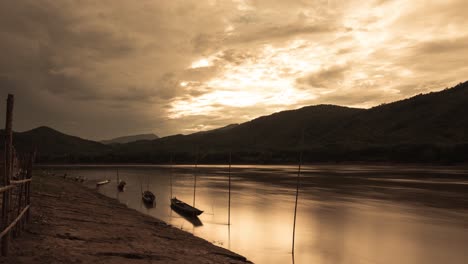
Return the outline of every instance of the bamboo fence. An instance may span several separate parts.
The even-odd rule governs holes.
[[[0,223],[1,253],[4,256],[8,255],[9,243],[11,239],[20,235],[26,224],[30,221],[31,191],[32,173],[35,156],[35,152],[25,155],[18,155],[13,146],[13,133],[12,129],[13,115],[14,95],[8,94],[7,103],[4,137],[5,143],[4,155],[0,155],[0,177],[3,181],[0,187],[1,201],[2,209]]]

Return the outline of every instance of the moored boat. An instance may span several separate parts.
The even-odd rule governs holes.
[[[189,216],[197,216],[203,213],[204,212],[194,207],[189,205],[182,201],[174,197],[174,198],[171,199],[171,208],[182,214]]]
[[[98,187],[102,185],[104,185],[110,183],[110,180],[102,180],[104,181],[100,181],[96,183],[96,187]]]
[[[126,183],[125,181],[120,181],[117,187],[119,191],[123,191],[125,187]]]
[[[154,204],[155,200],[155,196],[152,192],[148,191],[144,191],[142,194],[142,199],[144,203],[150,205]]]

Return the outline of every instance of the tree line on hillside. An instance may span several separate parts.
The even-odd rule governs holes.
[[[404,163],[424,163],[453,164],[462,163],[468,161],[468,144],[446,145],[418,144],[401,144],[403,145],[383,146],[374,146],[364,149],[347,149],[340,146],[329,146],[323,148],[300,150],[243,151],[231,151],[232,163],[239,164],[298,164],[299,156],[302,153],[304,163],[318,163],[329,162],[333,163],[348,162],[380,162],[389,163],[393,162]],[[110,153],[103,155],[80,155],[80,154],[57,156],[43,155],[38,155],[38,161],[41,163],[68,163],[72,164],[87,163],[124,163],[169,164],[171,160],[176,164],[194,164],[196,160],[199,164],[227,164],[230,152],[204,152],[202,149],[198,154],[185,152],[168,152],[136,153],[131,155]]]

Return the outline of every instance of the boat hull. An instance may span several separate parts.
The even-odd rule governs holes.
[[[119,191],[124,191],[126,183],[127,182],[121,181],[118,185],[117,187]]]
[[[145,191],[142,195],[142,200],[145,204],[150,205],[154,204],[155,200],[155,198],[154,194],[148,191]]]
[[[96,187],[97,187],[110,183],[110,180],[103,180],[105,181],[101,181],[96,183]]]
[[[171,201],[171,208],[178,212],[178,213],[183,214],[189,216],[197,216],[203,213],[204,212],[187,204],[175,198],[172,198]]]

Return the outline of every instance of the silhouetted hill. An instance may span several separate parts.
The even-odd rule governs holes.
[[[465,112],[468,101],[468,81],[453,88],[427,94],[367,109],[360,109],[328,105],[307,106],[300,109],[280,112],[267,116],[263,116],[245,123],[229,125],[221,128],[187,135],[174,135],[149,141],[143,140],[122,144],[107,145],[66,135],[52,129],[44,127],[21,133],[15,133],[15,143],[19,149],[36,144],[44,160],[88,162],[144,162],[167,163],[173,155],[176,162],[194,162],[196,153],[201,163],[215,162],[225,163],[229,152],[232,152],[233,161],[239,163],[278,163],[297,162],[299,151],[303,152],[304,162],[373,161],[426,162],[448,163],[468,161],[468,116]]]
[[[419,143],[428,143],[449,144],[461,142],[468,142],[468,119],[465,112],[468,105],[468,83],[463,83],[453,88],[414,97],[400,101],[371,108],[357,116],[343,125],[341,129],[329,135],[328,140],[335,142],[357,143],[358,144],[363,142],[370,143],[408,143],[412,144]]]
[[[193,134],[209,134],[218,132],[222,131],[226,131],[231,129],[239,125],[240,124],[230,124],[228,125],[223,127],[210,130],[197,132]]]
[[[134,135],[119,137],[112,139],[108,140],[104,140],[100,141],[101,143],[106,144],[121,144],[133,142],[141,140],[152,140],[160,138],[156,135],[151,133],[152,134],[142,134]]]
[[[239,125],[226,127],[218,129],[186,135],[178,135],[161,138],[153,141],[149,144],[141,142],[137,142],[123,145],[118,147],[121,153],[130,153],[135,154],[143,152],[151,153],[155,151],[158,152],[182,152],[194,154],[198,151],[205,154],[218,152],[235,151],[261,151],[291,149],[298,149],[301,138],[301,130],[305,129],[309,131],[309,136],[321,136],[334,128],[339,124],[349,118],[365,110],[359,109],[327,105],[305,107],[297,110],[285,111],[262,117],[253,120]]]
[[[195,152],[200,152],[199,158],[208,162],[215,162],[225,160],[226,152],[232,151],[239,162],[291,162],[297,159],[298,150],[303,149],[305,161],[397,161],[420,162],[455,162],[468,161],[468,117],[464,111],[468,103],[468,81],[453,88],[414,97],[388,104],[381,105],[370,109],[359,109],[327,105],[310,106],[295,110],[285,111],[261,117],[225,130],[221,129],[187,135],[179,135],[162,138],[147,144],[140,143],[122,145],[118,152],[128,154],[138,160],[149,156],[151,160],[164,161],[171,151],[184,160],[194,159]]]
[[[36,148],[39,161],[47,161],[64,160],[71,161],[78,160],[91,161],[96,156],[101,156],[110,151],[111,148],[103,144],[93,141],[84,139],[77,137],[64,134],[48,127],[43,126],[24,132],[15,132],[13,136],[13,143],[16,149],[21,152],[28,152],[33,150]],[[2,149],[4,144],[2,139],[1,143]],[[3,136],[4,132],[2,129],[1,133]]]

